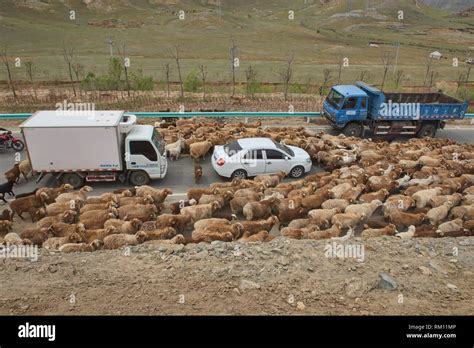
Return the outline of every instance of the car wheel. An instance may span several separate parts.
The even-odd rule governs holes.
[[[290,177],[295,178],[299,178],[303,175],[305,171],[303,167],[301,166],[295,166],[290,172]]]
[[[134,186],[138,186],[145,185],[149,183],[150,179],[147,173],[143,171],[135,171],[133,172],[132,172],[129,178],[129,182]]]
[[[65,174],[61,177],[61,181],[63,184],[67,184],[71,185],[74,189],[76,189],[83,186],[84,182],[84,178],[83,178],[77,174],[69,173],[70,174]]]
[[[247,179],[248,175],[246,171],[242,169],[237,169],[239,170],[234,171],[231,176],[232,179],[238,178],[243,180]]]

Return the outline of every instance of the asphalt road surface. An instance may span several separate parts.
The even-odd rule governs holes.
[[[169,161],[166,178],[152,181],[151,186],[166,187],[173,190],[174,195],[184,195],[189,187],[205,187],[214,182],[225,181],[230,179],[221,178],[213,169],[210,162],[211,155],[207,155],[205,161],[201,161],[201,165],[203,169],[203,175],[200,184],[195,184],[194,179],[194,169],[192,160],[188,157],[184,157],[176,161]],[[461,143],[469,143],[474,144],[474,127],[460,127],[458,128],[450,128],[438,131],[437,137],[442,138],[448,138]],[[33,191],[35,188],[43,186],[58,186],[55,180],[51,175],[47,175],[37,184],[30,176],[27,183],[22,176],[19,183],[14,188],[15,194]],[[13,166],[14,160],[14,151],[11,149],[0,153],[0,170],[2,174]],[[94,194],[100,194],[104,192],[109,192],[115,189],[129,186],[119,183],[93,183],[89,185],[94,188]],[[331,132],[326,127],[308,127],[312,129],[319,129]],[[322,170],[317,166],[313,165],[312,173],[317,172]],[[409,139],[409,137],[405,138],[400,138],[401,141]],[[0,182],[5,182],[3,177]]]

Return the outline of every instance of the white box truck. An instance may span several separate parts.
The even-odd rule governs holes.
[[[54,174],[61,183],[68,183],[75,187],[80,187],[86,182],[115,181],[128,182],[134,185],[143,185],[148,183],[150,179],[164,178],[167,171],[167,161],[164,149],[164,142],[159,132],[150,125],[136,125],[136,115],[125,115],[123,111],[92,111],[85,113],[53,110],[36,112],[20,126],[24,138],[33,172],[40,173],[37,183],[48,173]]]

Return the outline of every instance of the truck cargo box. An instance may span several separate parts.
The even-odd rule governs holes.
[[[126,125],[126,118],[123,111],[93,111],[83,115],[79,115],[66,111],[38,111],[20,126],[24,137],[29,157],[33,170],[39,172],[86,171],[117,171],[122,170],[122,145],[125,134],[121,132],[121,124]]]

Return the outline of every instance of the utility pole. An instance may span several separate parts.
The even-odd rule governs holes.
[[[400,43],[397,44],[397,48],[395,62],[393,70],[393,73],[395,73],[397,68],[398,60],[399,57]]]
[[[221,19],[222,15],[222,7],[221,0],[217,0],[217,4],[216,2],[217,8],[217,15],[218,19]]]
[[[111,60],[112,60],[114,56],[113,53],[113,41],[111,37],[109,37],[106,42],[109,46]]]

